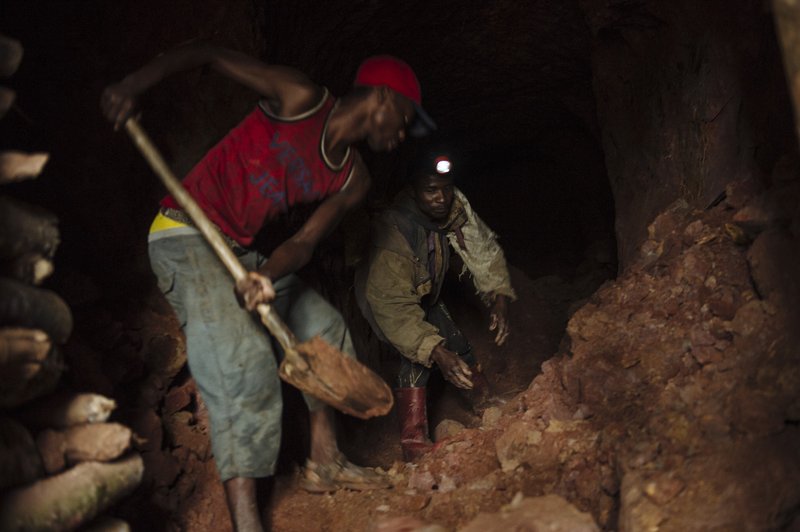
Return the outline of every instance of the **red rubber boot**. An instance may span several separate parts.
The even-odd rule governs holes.
[[[413,461],[433,449],[434,445],[428,435],[428,425],[425,387],[413,387],[409,388],[395,388],[397,411],[401,429],[401,446],[404,458],[408,462]]]

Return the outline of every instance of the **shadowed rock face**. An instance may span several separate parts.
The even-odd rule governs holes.
[[[796,267],[796,260],[785,253],[786,245],[767,230],[749,247],[735,244],[728,229],[733,219],[743,214],[726,202],[708,212],[690,214],[676,209],[665,211],[649,229],[653,235],[626,273],[613,284],[600,288],[568,323],[569,351],[545,364],[544,372],[521,397],[532,429],[585,417],[605,455],[615,457],[620,499],[620,528],[639,531],[658,524],[668,530],[722,528],[763,529],[779,528],[789,523],[799,494],[792,479],[798,470],[798,432],[795,425],[798,378],[796,303],[787,304],[787,291],[760,296],[756,291]],[[541,467],[542,454],[536,445],[524,445],[509,456],[504,444],[501,463],[524,462]],[[773,271],[749,276],[764,246],[771,246]],[[797,192],[784,188],[783,193],[799,200]],[[762,197],[752,197],[749,204],[761,204]],[[786,236],[796,245],[798,236]]]
[[[732,9],[726,2],[630,2],[589,0],[581,2],[593,35],[592,70],[599,119],[603,133],[603,147],[616,207],[616,227],[621,265],[626,266],[634,256],[649,221],[676,198],[682,198],[695,208],[706,207],[731,181],[752,176],[767,180],[780,156],[796,152],[788,97],[771,14],[761,4],[742,2]]]
[[[76,327],[66,351],[71,386],[114,396],[127,422],[144,438],[145,490],[126,515],[204,529],[226,529],[224,501],[207,442],[207,415],[187,370],[180,330],[150,277],[144,237],[162,191],[130,144],[100,119],[100,90],[163,50],[189,39],[208,38],[274,62],[298,67],[339,95],[348,89],[359,60],[374,53],[396,53],[414,66],[423,85],[423,103],[441,130],[429,141],[408,141],[396,154],[364,154],[375,180],[366,208],[346,221],[304,272],[346,315],[361,353],[391,382],[395,358],[370,335],[348,296],[357,243],[365,237],[366,217],[397,192],[410,160],[431,142],[446,148],[467,171],[457,184],[501,239],[522,295],[514,307],[512,342],[502,351],[492,347],[481,308],[461,299],[454,310],[501,392],[526,390],[478,429],[461,431],[438,453],[415,468],[394,466],[395,491],[359,496],[340,492],[326,505],[297,491],[289,471],[305,457],[302,403],[288,392],[285,444],[271,517],[277,530],[308,530],[325,521],[335,529],[368,530],[386,510],[454,528],[467,525],[479,512],[524,513],[528,503],[509,504],[517,490],[528,496],[562,495],[570,504],[547,504],[568,514],[587,511],[602,528],[623,530],[741,528],[757,530],[784,526],[796,518],[798,382],[797,338],[786,335],[798,325],[798,165],[789,104],[770,12],[764,3],[738,1],[581,0],[520,2],[389,2],[117,1],[52,2],[35,0],[0,4],[0,30],[23,42],[26,57],[14,78],[18,99],[1,124],[0,147],[49,151],[52,159],[37,182],[14,185],[14,195],[51,209],[61,221],[62,242],[52,283],[72,307]],[[142,123],[181,175],[254,105],[255,96],[206,70],[167,79],[142,99]],[[345,420],[345,449],[365,463],[389,467],[399,456],[393,417],[364,425]],[[474,427],[455,403],[445,401],[437,417],[457,417]],[[725,200],[704,211],[725,190]]]

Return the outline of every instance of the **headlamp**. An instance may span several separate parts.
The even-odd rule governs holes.
[[[445,156],[440,156],[435,159],[434,163],[435,169],[438,174],[448,174],[451,170],[452,164],[450,160]]]

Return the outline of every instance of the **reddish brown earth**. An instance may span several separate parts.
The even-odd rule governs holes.
[[[296,490],[293,476],[279,478],[269,515],[274,530],[379,530],[390,517],[407,516],[419,521],[405,530],[422,530],[422,523],[442,525],[447,530],[461,529],[482,512],[495,512],[520,492],[527,496],[558,494],[591,515],[602,529],[647,530],[763,530],[797,526],[796,505],[800,497],[796,479],[800,471],[800,432],[797,428],[800,381],[794,331],[786,327],[796,320],[796,309],[788,303],[799,293],[786,274],[797,261],[797,238],[761,206],[776,201],[798,205],[798,186],[791,185],[743,199],[741,182],[729,187],[729,200],[708,211],[692,211],[678,202],[659,216],[649,228],[649,238],[633,266],[615,282],[606,283],[571,318],[561,347],[530,385],[499,412],[486,415],[479,427],[464,430],[450,439],[441,449],[414,465],[394,463],[390,471],[396,488],[372,493],[341,492],[320,498]],[[507,376],[535,372],[543,355],[530,345],[511,344],[505,352],[493,352],[488,366],[494,379],[504,363]],[[545,333],[546,304],[529,296],[536,283],[524,283],[520,307],[527,313],[523,338]],[[500,391],[513,391],[514,379],[500,379]],[[479,352],[489,347],[482,334],[474,335]],[[743,225],[755,230],[746,238],[736,230]],[[468,331],[479,332],[476,321],[468,320]],[[768,252],[772,267],[762,267]]]
[[[143,440],[140,446],[146,465],[145,479],[137,495],[118,511],[133,524],[167,530],[231,530],[223,494],[210,451],[205,410],[185,366],[185,346],[171,311],[156,293],[144,293],[140,303],[102,312],[90,304],[83,310],[82,323],[92,323],[75,334],[68,351],[72,366],[81,369],[73,374],[72,386],[115,393],[127,407],[119,414]],[[382,516],[414,513],[444,523],[461,523],[480,509],[490,509],[508,501],[531,480],[503,478],[499,489],[466,491],[457,495],[461,503],[451,506],[434,503],[452,497],[447,483],[433,491],[410,494],[404,483],[426,484],[429,474],[415,475],[402,462],[395,413],[365,422],[340,416],[340,445],[353,462],[390,470],[396,488],[370,493],[341,492],[324,496],[308,494],[297,487],[298,472],[306,456],[307,436],[305,410],[297,393],[284,384],[285,400],[284,446],[274,487],[265,481],[261,487],[266,518],[275,530],[318,530],[321,523],[329,523],[330,530],[360,529]],[[498,349],[488,328],[488,316],[467,279],[450,287],[452,311],[470,338],[481,363],[499,395],[510,398],[526,388],[544,361],[554,352],[565,325],[567,304],[578,296],[570,285],[554,277],[531,281],[517,270],[511,271],[520,300],[512,305],[512,335],[506,345]],[[467,403],[439,378],[432,379],[431,430],[442,420],[456,420],[468,426],[478,427],[482,421],[469,412]],[[445,449],[460,449],[467,445],[472,451],[457,455],[467,469],[489,473],[497,467],[496,459],[490,451],[494,431],[471,430],[459,433]],[[106,360],[122,360],[126,365],[107,367],[98,353],[106,350],[113,355]],[[395,360],[383,360],[382,373],[390,383]],[[462,504],[475,510],[464,512]]]
[[[385,469],[395,485],[392,489],[362,493],[342,491],[329,495],[311,495],[297,488],[298,474],[306,454],[305,415],[296,393],[287,388],[283,446],[277,479],[262,485],[264,515],[273,530],[394,530],[384,523],[398,517],[417,520],[408,530],[418,530],[425,523],[459,531],[484,512],[512,511],[543,495],[558,495],[565,501],[554,519],[566,519],[567,512],[586,511],[602,530],[770,530],[796,526],[800,491],[796,479],[800,472],[800,368],[796,349],[800,286],[793,274],[800,263],[797,214],[800,192],[795,180],[786,180],[765,191],[752,183],[738,182],[728,187],[727,199],[709,210],[697,211],[678,201],[655,219],[634,263],[617,279],[600,285],[585,273],[570,284],[553,276],[530,280],[514,269],[513,276],[520,298],[512,307],[513,335],[506,347],[493,347],[484,310],[473,300],[468,284],[450,304],[500,395],[510,399],[501,409],[489,409],[481,419],[472,416],[450,386],[432,385],[431,427],[446,419],[458,421],[469,427],[451,435],[439,449],[414,465],[402,463],[394,414],[365,422],[341,417],[340,446],[354,462]],[[75,335],[69,356],[71,366],[90,368],[93,359],[104,371],[80,371],[74,387],[102,390],[112,385],[126,410],[119,415],[145,439],[141,449],[147,476],[137,495],[117,511],[134,525],[169,530],[230,530],[223,494],[211,459],[203,407],[183,364],[183,345],[168,308],[145,294],[150,306],[128,307],[119,321],[100,313]],[[381,374],[391,380],[391,361],[382,360]],[[98,357],[101,349],[115,356]]]
[[[497,432],[478,428],[482,421],[470,413],[465,402],[449,387],[440,382],[432,387],[435,395],[430,404],[432,431],[442,420],[451,419],[476,428],[463,431],[452,437],[433,459],[426,459],[417,467],[402,463],[395,413],[384,419],[361,424],[352,432],[343,434],[343,446],[352,460],[365,465],[378,466],[388,471],[395,485],[392,489],[361,493],[342,491],[329,495],[311,495],[297,488],[299,470],[278,478],[267,515],[273,530],[297,531],[316,530],[367,530],[394,516],[414,516],[429,522],[452,526],[463,525],[480,511],[489,511],[509,502],[518,491],[530,492],[538,482],[523,475],[498,475],[496,458],[492,446]],[[494,345],[487,318],[476,300],[469,297],[451,298],[450,302],[457,321],[468,335],[489,379],[500,397],[513,397],[526,388],[544,360],[556,349],[566,305],[558,301],[546,301],[539,292],[544,291],[515,269],[512,276],[520,299],[512,306],[512,335],[507,345],[499,348]],[[538,285],[557,289],[565,299],[573,296],[565,283],[559,284],[553,279],[546,279]],[[470,488],[458,488],[468,479],[475,479]],[[465,284],[460,287],[469,295],[471,286]]]

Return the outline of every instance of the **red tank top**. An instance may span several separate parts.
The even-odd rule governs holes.
[[[213,222],[225,233],[244,246],[251,244],[255,236],[265,223],[288,211],[291,206],[317,201],[338,192],[346,182],[353,165],[353,158],[348,150],[342,163],[337,167],[333,166],[324,153],[323,140],[328,118],[336,103],[326,89],[322,101],[312,109],[300,116],[288,119],[275,117],[261,103],[207,153],[183,180],[183,184]],[[173,197],[167,195],[160,204],[165,207],[179,208]]]

